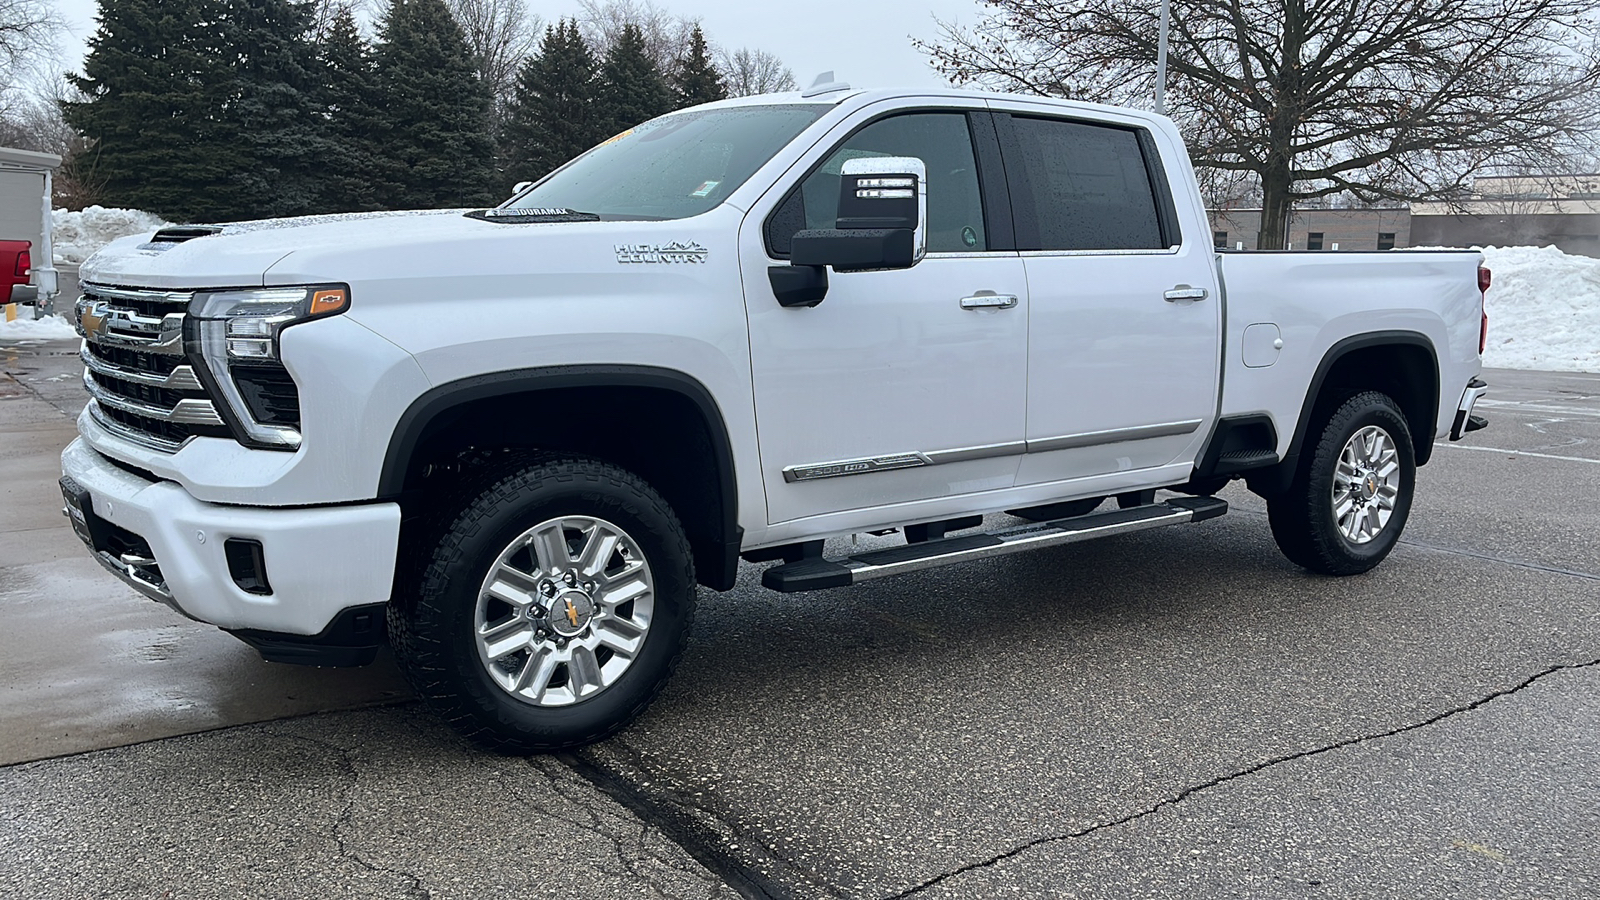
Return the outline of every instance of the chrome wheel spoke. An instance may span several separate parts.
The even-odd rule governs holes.
[[[576,699],[604,687],[600,666],[593,650],[587,646],[575,645],[572,649],[571,657],[567,665],[568,673],[568,687]]]
[[[577,564],[580,574],[586,578],[593,578],[600,574],[609,563],[620,541],[620,536],[607,532],[597,526],[588,534],[584,547]]]
[[[595,628],[597,639],[601,645],[609,647],[620,656],[631,658],[637,653],[648,627],[634,622],[628,619],[613,617],[597,623]]]
[[[553,574],[558,574],[572,569],[572,562],[565,534],[565,520],[557,519],[541,525],[532,535],[531,545],[541,571]]]
[[[517,650],[527,647],[533,636],[533,627],[531,623],[519,617],[496,625],[481,627],[479,631],[480,645],[489,660],[496,661]]]
[[[550,681],[559,662],[555,649],[546,644],[533,650],[517,673],[511,689],[515,693],[529,694],[536,703],[543,698],[548,689]]]
[[[614,580],[604,583],[599,592],[599,600],[608,610],[649,593],[651,588],[644,574],[636,573],[632,578]]]

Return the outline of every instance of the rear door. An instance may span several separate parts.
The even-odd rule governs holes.
[[[842,123],[752,210],[741,233],[741,265],[744,276],[761,459],[771,524],[833,516],[823,527],[850,528],[875,517],[892,519],[906,512],[904,505],[1012,487],[1023,444],[1028,299],[1022,262],[1010,245],[1010,212],[996,213],[991,191],[1004,192],[992,125],[982,101],[958,101],[928,109],[874,111],[870,107]],[[911,270],[830,274],[828,296],[815,308],[782,308],[768,281],[768,266],[785,264],[789,240],[798,229],[833,227],[844,160],[875,156],[911,156],[924,160],[928,175],[928,253]],[[986,292],[1015,300],[1004,307],[961,302]],[[988,149],[989,171],[980,170],[977,138]]]
[[[1215,417],[1220,366],[1221,309],[1207,234],[1183,234],[1153,133],[1137,124],[1073,119],[1017,110],[995,116],[1016,215],[1017,239],[1029,283],[1030,317],[1026,427],[1028,451],[1019,473],[1019,486],[1153,468],[1192,459]]]

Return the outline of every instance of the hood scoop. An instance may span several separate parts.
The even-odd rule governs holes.
[[[464,216],[485,221],[509,224],[536,223],[592,222],[602,220],[598,214],[578,211],[565,208],[494,208],[468,211]]]
[[[173,244],[185,242],[192,239],[216,234],[222,231],[222,226],[206,225],[184,225],[164,228],[156,231],[150,240],[151,244]]]

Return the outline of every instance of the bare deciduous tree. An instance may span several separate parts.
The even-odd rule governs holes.
[[[468,44],[477,62],[480,76],[491,91],[498,109],[503,109],[514,93],[517,72],[523,62],[533,51],[543,30],[543,19],[529,12],[525,0],[446,0],[464,31]]]
[[[669,73],[689,48],[692,33],[700,19],[677,15],[649,0],[580,0],[581,15],[577,19],[584,38],[597,57],[604,57],[620,36],[625,26],[632,25],[638,29],[644,40],[647,53],[660,71]]]
[[[797,90],[798,86],[792,71],[773,54],[759,49],[741,48],[735,51],[720,49],[717,53],[717,66],[724,77],[729,97],[739,97],[757,94]]]
[[[54,48],[54,40],[62,25],[53,4],[44,0],[0,0],[0,91],[12,91],[30,63]]]
[[[1501,168],[1544,168],[1592,139],[1600,119],[1600,50],[1591,0],[1173,0],[1167,111],[1183,126],[1196,165],[1219,172],[1247,173],[1258,183],[1264,209],[1258,247],[1281,248],[1293,203],[1343,192],[1363,201],[1445,199],[1459,195],[1473,175]],[[1154,92],[1159,4],[1109,0],[984,0],[995,10],[973,29],[945,25],[941,41],[920,44],[952,82],[1147,107]]]

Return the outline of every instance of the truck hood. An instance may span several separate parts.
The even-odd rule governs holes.
[[[275,265],[297,251],[335,248],[344,251],[446,241],[494,230],[496,225],[464,217],[465,210],[423,210],[361,213],[260,220],[215,226],[219,231],[186,239],[166,240],[163,231],[126,237],[108,244],[81,264],[80,279],[85,282],[160,288],[251,286],[264,284],[266,273]]]

